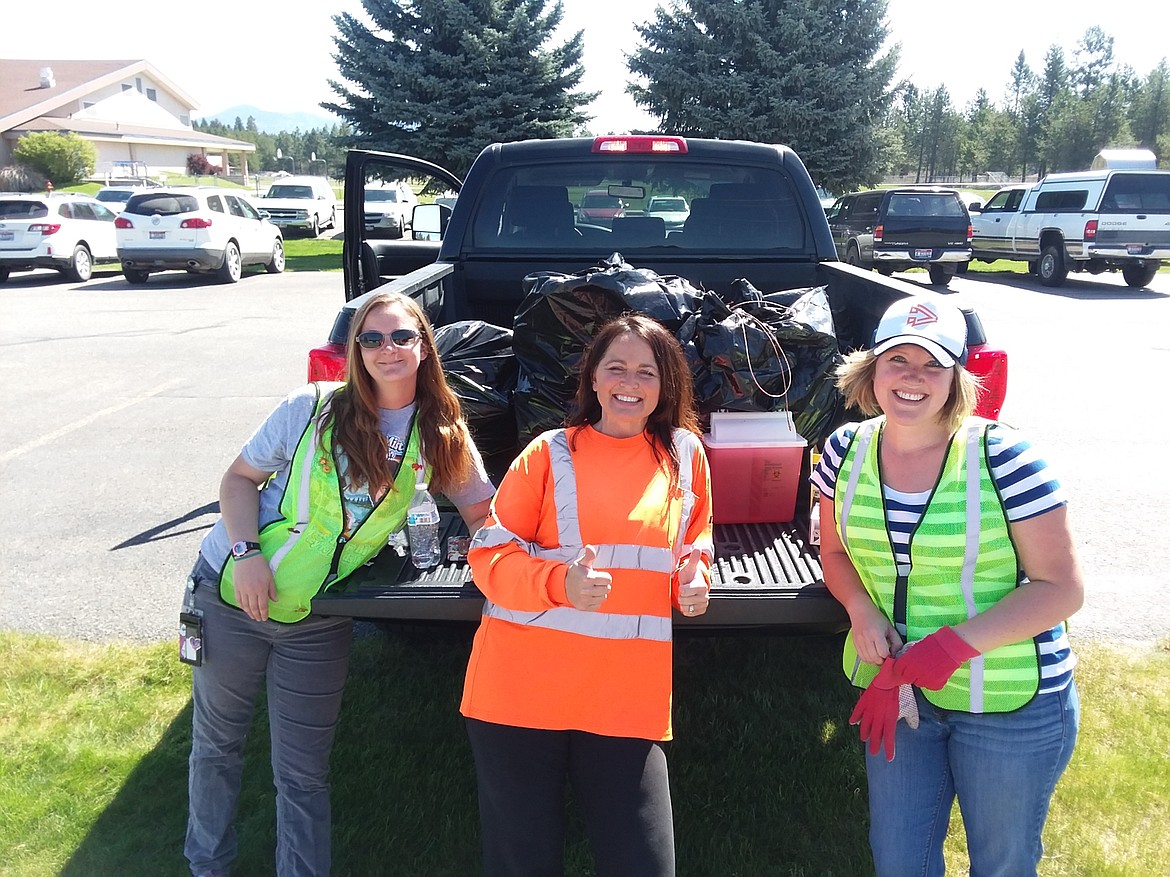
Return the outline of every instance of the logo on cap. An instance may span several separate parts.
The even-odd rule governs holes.
[[[938,322],[938,314],[928,306],[924,304],[916,304],[910,310],[907,316],[906,325],[912,327],[920,327],[932,324]]]

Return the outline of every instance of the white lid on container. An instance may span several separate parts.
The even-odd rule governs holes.
[[[797,432],[790,410],[771,412],[715,412],[710,415],[711,432],[703,438],[709,444],[744,447],[755,446],[807,446],[807,441]]]

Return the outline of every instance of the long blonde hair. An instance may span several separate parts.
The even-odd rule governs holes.
[[[393,472],[387,459],[388,441],[381,429],[374,380],[365,367],[357,340],[368,314],[376,308],[400,307],[413,320],[420,335],[420,343],[427,354],[419,364],[415,399],[416,415],[424,460],[432,467],[431,488],[442,492],[459,485],[470,475],[473,466],[472,441],[458,398],[448,384],[442,370],[432,329],[423,311],[412,298],[398,293],[384,292],[374,295],[359,308],[352,319],[346,343],[347,361],[345,383],[335,394],[324,415],[323,427],[332,421],[335,442],[343,448],[350,464],[349,474],[352,484],[368,483],[372,496],[378,496],[393,484]]]

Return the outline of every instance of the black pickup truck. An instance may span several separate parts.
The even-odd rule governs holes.
[[[645,135],[532,141],[490,145],[478,156],[464,181],[430,163],[408,157],[363,151],[349,152],[345,180],[344,272],[346,297],[326,343],[309,353],[309,380],[334,380],[342,373],[346,332],[363,295],[375,289],[394,289],[418,299],[436,326],[471,319],[509,328],[524,296],[523,278],[536,272],[578,273],[619,251],[631,266],[689,280],[696,288],[720,292],[742,277],[763,292],[823,287],[841,351],[866,347],[882,311],[897,297],[923,293],[922,288],[840,263],[815,187],[796,153],[782,145]],[[715,523],[715,564],[710,609],[701,619],[675,618],[678,626],[727,629],[759,627],[825,631],[845,628],[846,615],[824,586],[816,546],[811,544],[806,452],[794,521],[781,523]],[[384,550],[373,562],[314,599],[314,612],[377,619],[477,621],[482,601],[465,562],[450,561],[423,573],[392,550]],[[410,241],[366,240],[361,194],[371,182],[407,179],[425,192],[458,191],[454,206],[426,202],[415,208]],[[985,378],[979,414],[996,417],[1006,389],[1007,354],[989,345],[977,315],[966,308],[970,345],[968,367]],[[600,223],[579,210],[584,195],[603,190],[621,207]],[[667,221],[648,209],[651,198],[685,199],[688,215]],[[452,512],[444,514],[444,537],[462,533],[462,521]]]

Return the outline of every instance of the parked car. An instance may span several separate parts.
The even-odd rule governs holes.
[[[972,230],[970,217],[957,191],[938,187],[902,187],[853,193],[840,197],[826,215],[839,258],[853,265],[878,271],[885,275],[915,267],[927,268],[931,284],[945,286],[956,272],[966,267],[971,257]]]
[[[119,213],[134,194],[141,192],[143,187],[139,187],[124,185],[112,185],[103,187],[94,195],[95,199],[101,202],[113,212]]]
[[[417,205],[417,197],[409,185],[403,182],[391,182],[369,181],[363,189],[364,204],[363,211],[364,226],[368,236],[378,238],[382,237],[401,238],[410,226],[413,208]]]
[[[286,265],[281,231],[242,194],[215,187],[177,187],[148,190],[133,196],[115,222],[117,250],[126,280],[132,284],[145,284],[150,273],[162,270],[186,270],[193,273],[215,273],[222,282],[233,283],[239,281],[244,265],[262,264],[269,273],[281,273]]]
[[[336,227],[336,195],[329,180],[324,177],[290,175],[279,179],[271,185],[264,197],[257,199],[255,207],[266,213],[273,224],[282,229],[293,229],[301,231],[309,237],[316,238],[323,229]]]
[[[48,194],[0,193],[0,282],[6,281],[12,271],[28,271],[38,268],[53,268],[70,280],[83,283],[92,276],[93,265],[118,262],[114,228],[115,214],[103,204],[87,196],[78,194]]]
[[[668,231],[681,229],[690,214],[690,208],[685,198],[676,196],[654,196],[649,199],[646,209],[646,214],[652,216],[658,216],[662,218]]]
[[[595,189],[589,191],[583,196],[578,208],[578,216],[581,221],[587,224],[601,225],[607,227],[611,226],[614,218],[624,215],[625,203],[618,197],[610,194],[608,189]]]

